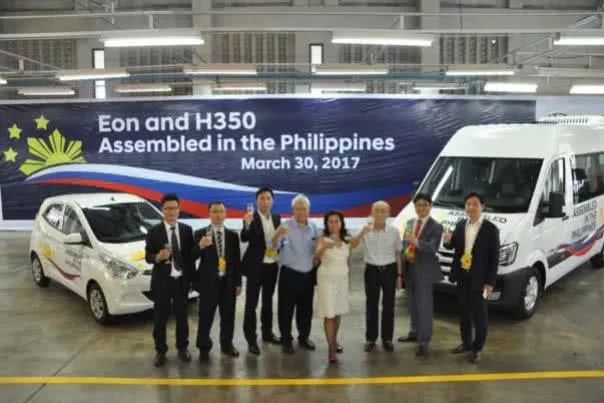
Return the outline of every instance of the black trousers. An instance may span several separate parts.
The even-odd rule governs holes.
[[[282,266],[280,271],[278,297],[278,318],[282,344],[285,345],[291,344],[293,340],[292,333],[292,324],[294,309],[296,312],[296,322],[298,333],[298,340],[303,341],[308,340],[310,334],[313,311],[314,285],[314,278],[312,272],[306,273],[300,273],[286,266]]]
[[[232,279],[226,277],[222,278],[216,278],[216,280],[207,282],[203,285],[200,291],[199,304],[199,321],[196,344],[200,350],[208,351],[212,349],[213,344],[210,334],[216,310],[218,307],[220,315],[220,344],[222,349],[230,348],[232,345],[234,330],[236,297],[236,288],[233,283]]]
[[[470,281],[469,274],[464,274],[464,281],[458,282],[457,289],[460,317],[460,330],[463,346],[478,352],[482,351],[486,341],[488,330],[488,314],[487,303],[482,294],[482,289],[474,289]]]
[[[156,353],[165,354],[168,350],[168,346],[166,340],[166,323],[171,312],[173,312],[176,320],[176,348],[179,350],[185,350],[188,346],[189,342],[188,338],[189,332],[187,313],[188,289],[189,291],[188,282],[181,278],[178,279],[170,278],[167,284],[163,284],[161,288],[156,287],[151,294],[154,302],[153,323],[153,335]]]
[[[272,264],[262,264],[248,271],[246,286],[246,293],[245,310],[243,328],[245,337],[248,343],[256,342],[257,334],[256,335],[257,323],[256,310],[258,303],[260,292],[262,293],[261,320],[261,329],[263,338],[270,337],[273,335],[273,297],[276,286],[278,271],[278,266],[276,262]]]
[[[394,311],[397,275],[397,267],[395,263],[384,266],[375,266],[367,264],[364,275],[366,299],[366,341],[371,342],[375,342],[378,336],[379,308],[380,292],[382,295],[381,338],[383,342],[391,342],[393,338],[394,326]]]

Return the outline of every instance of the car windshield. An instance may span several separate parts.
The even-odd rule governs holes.
[[[143,202],[136,202],[132,203],[125,203],[95,206],[83,209],[84,214],[94,234],[100,242],[109,243],[123,243],[144,240],[149,229],[153,226],[161,222],[162,216],[150,204]]]
[[[484,197],[485,211],[504,213],[519,213],[527,211],[532,197],[542,164],[543,159],[482,158],[478,157],[440,157],[419,191],[432,196],[435,206],[454,208],[464,208],[464,195],[470,192],[478,192]]]

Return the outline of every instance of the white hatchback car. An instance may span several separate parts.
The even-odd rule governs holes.
[[[86,194],[69,194],[45,199],[37,213],[30,241],[30,254],[34,281],[41,287],[47,287],[50,280],[56,281],[87,300],[93,317],[100,323],[107,323],[112,316],[139,312],[154,308],[150,296],[150,283],[152,266],[145,262],[145,239],[148,229],[162,221],[163,217],[159,210],[146,200],[137,196],[121,193],[90,193]],[[196,297],[198,293],[191,293],[189,297]]]

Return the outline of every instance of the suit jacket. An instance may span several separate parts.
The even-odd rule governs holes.
[[[499,230],[492,222],[484,219],[478,232],[476,238],[472,251],[472,263],[470,271],[472,288],[476,290],[481,289],[486,283],[495,286],[499,261],[499,251],[500,247]],[[467,219],[463,219],[458,222],[452,235],[451,241],[444,245],[446,248],[454,250],[454,256],[451,270],[450,279],[453,282],[457,282],[463,285],[463,270],[460,262],[465,250],[465,241],[466,225]]]
[[[196,254],[195,259],[200,259],[193,281],[193,288],[198,291],[205,286],[216,287],[216,281],[219,277],[218,266],[218,255],[215,236],[211,245],[205,248],[201,248],[199,244],[202,237],[206,234],[207,228],[203,228],[195,232],[194,237],[196,248]],[[241,287],[241,261],[239,237],[237,233],[229,229],[225,228],[225,238],[224,242],[226,266],[225,278],[234,287]]]
[[[166,230],[163,220],[161,223],[151,228],[146,236],[145,259],[148,263],[153,265],[151,280],[151,292],[160,291],[166,289],[170,278],[171,268],[171,264],[165,261],[158,263],[155,262],[155,257],[168,241],[168,234]],[[194,261],[194,251],[195,247],[193,239],[193,232],[191,227],[183,223],[179,222],[178,224],[180,252],[182,257],[183,266],[183,278],[188,289],[192,276]]]
[[[404,258],[403,260],[407,270],[414,269],[414,279],[422,283],[427,282],[433,283],[438,282],[442,278],[440,264],[437,254],[442,237],[443,228],[442,225],[432,218],[428,217],[420,234],[418,240],[418,244],[415,250],[415,262],[407,267],[408,263]],[[407,227],[409,231],[414,231],[416,223],[416,219],[408,220]],[[403,245],[404,250],[410,245],[404,240]]]
[[[247,275],[253,271],[258,270],[264,259],[266,248],[265,236],[261,218],[259,213],[255,211],[254,218],[247,229],[245,225],[241,231],[241,242],[248,242],[248,246],[242,260],[242,275]],[[275,214],[271,214],[271,218],[275,229],[280,226],[281,220],[280,215]]]

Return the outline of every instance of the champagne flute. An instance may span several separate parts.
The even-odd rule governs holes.
[[[374,218],[373,216],[369,216],[368,219],[367,223],[368,223],[370,230],[371,231],[373,230],[374,226]]]
[[[248,203],[247,206],[247,213],[251,215],[255,214],[254,213],[254,203]]]
[[[170,255],[170,256],[166,261],[167,264],[171,264],[171,247],[170,243],[165,243],[164,245],[164,249],[169,251]]]
[[[205,236],[209,239],[210,243],[210,246],[213,242],[212,235],[212,227],[210,226],[207,228],[206,229]]]

